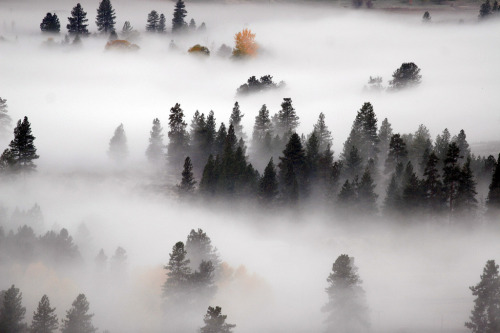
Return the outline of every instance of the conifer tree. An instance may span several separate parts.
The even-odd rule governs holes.
[[[189,23],[189,28],[191,31],[195,31],[196,29],[196,23],[194,19],[192,17]]]
[[[283,152],[283,156],[279,157],[280,161],[279,166],[279,173],[280,185],[282,192],[282,196],[285,202],[290,203],[295,202],[299,193],[303,195],[307,193],[307,169],[305,152],[298,134],[294,132],[291,136]]]
[[[112,6],[110,0],[101,0],[101,1],[97,10],[96,24],[99,32],[106,34],[108,34],[115,31],[115,20],[116,18],[115,11]]]
[[[162,13],[159,18],[157,29],[157,32],[160,33],[165,33],[166,31],[166,19],[164,14]]]
[[[459,184],[461,177],[461,172],[460,167],[458,162],[459,156],[459,149],[455,142],[452,142],[449,146],[446,158],[444,162],[443,175],[443,183],[445,190],[446,197],[450,214],[454,211],[455,207],[455,200],[457,195]]]
[[[31,129],[31,125],[29,122],[27,117],[24,117],[23,121],[19,120],[15,129],[14,130],[14,139],[9,143],[11,157],[14,162],[15,169],[22,172],[26,172],[35,171],[36,166],[32,160],[37,159],[40,157],[36,153],[37,150],[34,144],[35,137],[32,134]]]
[[[347,254],[342,254],[337,258],[332,267],[332,271],[326,280],[329,284],[326,290],[329,300],[322,310],[328,314],[326,322],[327,326],[327,332],[364,332],[368,331],[369,322],[365,297],[365,293],[361,286],[361,280],[354,265],[354,259],[349,257]]]
[[[346,210],[347,210],[353,207],[356,200],[357,199],[356,190],[358,180],[356,176],[351,184],[348,179],[344,182],[344,183],[338,195],[337,201],[340,205],[340,207]]]
[[[57,33],[61,32],[60,31],[60,23],[59,19],[56,14],[47,13],[45,17],[43,19],[41,25],[40,23],[40,28],[42,32]]]
[[[491,5],[489,0],[487,0],[482,4],[481,5],[479,13],[479,18],[482,19],[487,18],[491,13]]]
[[[162,134],[163,129],[161,126],[160,120],[156,117],[153,121],[153,125],[150,134],[149,143],[148,147],[146,151],[146,155],[150,163],[154,164],[158,164],[164,160],[164,152],[165,146],[163,142],[163,132]]]
[[[112,159],[117,162],[123,162],[127,158],[128,154],[127,140],[123,125],[124,124],[120,124],[115,130],[113,137],[110,140],[109,145],[108,156]]]
[[[420,69],[417,65],[412,62],[408,63],[403,63],[392,75],[393,79],[389,83],[391,90],[399,90],[404,88],[416,86],[416,85],[420,84],[421,77],[420,73]]]
[[[216,172],[216,165],[214,160],[213,155],[209,155],[208,160],[204,168],[202,176],[199,187],[199,191],[204,194],[208,196],[212,196],[215,192],[218,179]]]
[[[438,158],[434,152],[430,153],[424,172],[424,178],[422,184],[423,188],[424,206],[427,211],[431,215],[435,215],[441,213],[443,210],[445,202],[445,199],[443,191],[443,185],[441,181],[439,172],[437,167],[438,163]]]
[[[125,21],[125,22],[122,28],[122,33],[126,39],[127,38],[128,38],[132,32],[133,30],[133,28],[130,22],[131,21]]]
[[[148,15],[146,29],[146,31],[151,32],[156,32],[158,31],[159,21],[159,16],[157,11],[156,10],[152,10]]]
[[[277,121],[276,128],[277,134],[281,136],[286,135],[288,138],[295,131],[299,124],[299,118],[296,114],[295,110],[292,105],[292,101],[291,98],[284,98],[281,107],[277,115]]]
[[[477,207],[478,202],[476,198],[477,193],[476,190],[476,183],[474,179],[470,165],[471,165],[471,159],[469,156],[461,169],[459,182],[455,204],[457,211],[460,211],[462,217],[470,217],[474,214]]]
[[[94,315],[88,313],[89,309],[89,303],[86,298],[85,294],[79,294],[75,300],[72,304],[72,308],[66,312],[66,318],[62,320],[62,324],[61,333],[93,333],[97,332],[97,328],[94,327],[92,323],[92,318]]]
[[[88,35],[89,33],[87,29],[88,24],[85,23],[89,20],[86,17],[87,13],[83,9],[79,3],[72,9],[71,16],[72,17],[68,17],[69,22],[67,25],[68,32],[71,34],[80,35]]]
[[[10,128],[11,124],[11,117],[8,115],[7,100],[0,97],[0,137],[4,137]]]
[[[0,332],[5,333],[17,333],[22,332],[26,329],[26,325],[23,321],[25,315],[26,309],[22,305],[22,293],[20,293],[19,289],[12,285],[5,293],[0,301],[2,306],[0,313]]]
[[[272,157],[269,162],[264,171],[264,173],[260,180],[259,185],[259,199],[262,204],[271,206],[277,197],[279,193],[278,188],[278,183],[275,166],[274,165]]]
[[[214,151],[215,155],[222,154],[225,144],[227,135],[227,130],[225,124],[222,122],[220,125],[215,137],[214,146]]]
[[[178,189],[181,196],[183,196],[191,194],[194,192],[196,181],[194,180],[193,171],[193,165],[192,165],[190,157],[189,156],[185,158],[184,167],[182,174],[182,179],[180,184],[178,185]]]
[[[401,212],[402,206],[402,197],[401,182],[404,168],[402,163],[398,163],[395,170],[392,175],[388,186],[386,192],[386,196],[384,202],[384,215],[393,215],[397,213]]]
[[[241,113],[240,108],[238,102],[235,102],[232,112],[230,116],[229,123],[231,125],[233,125],[235,134],[237,138],[244,138],[243,127],[241,124],[242,119],[245,115]]]
[[[393,131],[391,125],[386,117],[382,122],[378,133],[379,145],[379,153],[380,159],[383,163],[387,157],[387,155],[389,148],[390,140],[393,134]]]
[[[185,9],[185,5],[183,0],[177,0],[174,11],[172,22],[172,32],[179,32],[184,30],[186,26],[186,22],[184,20],[187,14],[187,12]]]
[[[190,280],[191,270],[189,266],[190,261],[186,258],[187,252],[185,249],[183,242],[177,242],[173,247],[168,264],[163,268],[167,270],[167,279],[163,286],[163,296],[172,301],[174,305],[177,301],[182,301],[183,297],[187,291],[188,285]]]
[[[345,177],[349,179],[351,179],[357,175],[359,176],[360,173],[362,169],[362,158],[360,155],[358,148],[354,146],[352,146],[350,150],[348,155],[345,157],[344,161],[344,165],[343,172]]]
[[[175,168],[179,168],[182,162],[185,158],[185,155],[188,149],[189,136],[186,130],[187,125],[184,119],[184,115],[183,111],[180,106],[177,102],[174,107],[171,108],[169,118],[169,129],[168,135],[169,139],[168,148],[168,159],[170,164]]]
[[[257,157],[258,158],[264,155],[268,156],[271,152],[271,143],[272,125],[268,110],[266,105],[264,104],[259,111],[258,115],[255,117],[255,121],[253,129],[252,140],[252,150]]]
[[[488,215],[494,216],[500,212],[500,153],[497,161],[496,166],[492,175],[491,182],[489,186],[489,190],[486,204],[488,209]]]
[[[425,125],[421,124],[413,135],[413,139],[411,143],[408,147],[408,157],[414,166],[418,166],[421,161],[426,149],[429,153],[432,149],[432,144],[430,139],[430,135],[429,131]]]
[[[367,168],[362,176],[357,189],[357,204],[358,212],[368,215],[377,213],[377,206],[376,201],[378,196],[374,191],[376,186],[373,181],[369,169]]]
[[[329,145],[331,147],[333,141],[331,133],[331,131],[329,131],[328,127],[325,122],[325,116],[323,112],[321,112],[316,123],[315,125],[314,123],[314,131],[316,134],[318,138],[319,144],[319,151],[325,151]]]
[[[308,173],[309,182],[316,183],[318,175],[319,161],[320,157],[319,144],[319,140],[317,135],[315,131],[313,131],[306,143],[306,150],[305,148]]]
[[[212,263],[214,267],[218,267],[220,265],[220,261],[217,249],[213,246],[210,237],[202,229],[198,228],[196,232],[193,228],[190,232],[187,238],[185,249],[186,249],[187,255],[190,262],[190,267],[194,269],[198,267],[203,261]]]
[[[204,320],[205,325],[199,329],[201,333],[233,333],[233,328],[237,325],[226,323],[227,315],[221,315],[221,308],[217,306],[214,308],[209,306],[206,314]]]
[[[472,333],[495,333],[500,331],[500,288],[499,267],[494,260],[488,260],[483,270],[483,274],[481,276],[481,280],[477,285],[469,287],[472,293],[476,297],[474,301],[474,308],[471,312],[470,321],[465,323],[465,326],[470,329]]]
[[[57,316],[55,313],[55,308],[51,308],[49,298],[45,295],[43,295],[38,305],[37,309],[34,313],[32,322],[30,332],[35,333],[51,333],[58,329],[58,321]]]
[[[405,171],[403,176],[402,187],[401,208],[406,212],[413,214],[417,212],[420,208],[423,202],[423,198],[422,187],[420,181],[416,175],[413,168],[411,161],[409,161],[406,166]]]
[[[392,172],[399,163],[406,163],[406,161],[408,154],[404,140],[401,138],[400,134],[394,134],[390,139],[388,156],[385,162],[385,169],[384,173],[388,174]]]

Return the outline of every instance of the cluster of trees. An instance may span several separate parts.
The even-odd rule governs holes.
[[[500,14],[500,7],[497,0],[494,1],[493,6],[491,4],[490,0],[486,0],[483,4],[481,4],[479,12],[479,18],[481,19],[485,19],[490,17],[494,15],[495,16],[499,16]]]
[[[273,82],[273,77],[270,75],[266,75],[259,78],[258,80],[254,75],[250,77],[245,84],[241,85],[237,90],[237,94],[242,95],[258,92],[264,91],[271,90],[284,87],[286,85],[282,80],[278,83]]]
[[[84,294],[79,294],[72,304],[72,306],[66,313],[66,317],[62,319],[60,324],[55,312],[56,308],[52,308],[49,299],[47,295],[43,295],[33,315],[32,323],[29,327],[24,321],[26,312],[26,308],[22,306],[22,294],[19,289],[13,285],[8,289],[0,292],[0,331],[3,333],[18,333],[22,332],[45,333],[51,333],[58,329],[63,333],[96,333],[98,329],[93,326],[92,321],[93,314],[89,314],[89,303]]]
[[[413,62],[404,63],[397,69],[393,72],[392,76],[392,80],[389,81],[389,86],[387,89],[390,91],[396,91],[417,86],[421,83],[420,68]],[[384,88],[382,84],[383,80],[381,76],[372,77],[370,76],[366,89],[370,91],[382,91]],[[428,12],[425,12],[423,19],[425,21],[430,21],[430,16]]]

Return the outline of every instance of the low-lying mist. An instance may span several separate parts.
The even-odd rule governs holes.
[[[327,278],[337,257],[342,254],[353,256],[366,294],[372,332],[463,332],[473,305],[469,287],[477,282],[485,262],[500,253],[498,224],[493,226],[482,221],[469,225],[438,224],[424,220],[409,223],[375,216],[361,219],[343,217],[328,207],[311,204],[295,209],[264,209],[251,202],[181,201],[174,190],[182,175],[149,168],[145,155],[152,119],[160,118],[166,135],[170,107],[180,102],[188,124],[195,111],[214,111],[217,123],[227,122],[236,100],[244,114],[243,130],[250,138],[255,117],[264,103],[274,115],[285,97],[291,97],[300,120],[299,132],[309,134],[321,111],[333,136],[334,159],[338,159],[356,113],[364,102],[371,102],[379,120],[389,118],[395,133],[413,133],[422,122],[434,137],[447,127],[453,135],[464,129],[470,142],[498,141],[500,120],[496,98],[500,89],[498,51],[494,45],[500,21],[477,23],[477,11],[432,12],[432,24],[422,24],[421,12],[391,13],[380,11],[356,11],[319,4],[211,4],[187,3],[187,18],[206,23],[207,31],[180,37],[174,35],[150,36],[145,31],[147,14],[153,9],[165,14],[169,26],[174,4],[169,2],[115,0],[112,4],[116,10],[118,31],[128,20],[139,33],[137,53],[105,52],[107,37],[84,37],[80,47],[45,46],[48,36],[40,33],[39,25],[46,12],[57,12],[64,33],[73,3],[58,1],[43,2],[1,1],[0,9],[0,97],[6,99],[13,124],[26,115],[30,119],[38,155],[36,174],[0,181],[0,223],[6,236],[21,227],[11,216],[39,205],[43,218],[31,225],[37,236],[66,228],[82,256],[68,263],[51,263],[41,257],[28,261],[9,259],[10,254],[0,256],[0,291],[14,284],[21,290],[28,324],[42,295],[47,293],[61,320],[79,292],[88,297],[95,327],[113,332],[171,332],[163,310],[162,287],[166,279],[166,266],[173,246],[199,227],[209,235],[223,262],[216,294],[208,305],[221,306],[228,322],[236,324],[235,332],[318,332],[324,330]],[[364,89],[370,76],[382,76],[384,88],[402,62],[415,62],[421,69],[422,83],[414,89],[397,92],[369,92]],[[254,31],[260,50],[257,58],[242,62],[215,56],[222,43],[234,47],[234,35],[245,27]],[[283,89],[240,97],[235,91],[251,77],[268,75],[287,84]],[[126,133],[130,156],[118,166],[106,156],[111,136],[121,122]],[[89,19],[89,30],[94,32],[97,1],[81,1]],[[196,43],[209,47],[212,55],[204,60],[186,53]],[[117,268],[112,259],[118,246],[126,250],[126,260]],[[98,269],[95,259],[102,248],[109,259],[106,269]],[[203,326],[203,310],[185,326],[192,329]],[[2,152],[12,139],[11,132],[0,140]],[[53,37],[56,44],[63,40],[65,33]],[[168,48],[172,39],[179,50]]]

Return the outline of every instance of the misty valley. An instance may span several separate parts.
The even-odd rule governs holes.
[[[500,250],[500,116],[496,95],[500,89],[497,36],[500,25],[500,7],[495,0],[344,0],[305,2],[279,1],[181,1],[85,0],[75,4],[64,1],[3,0],[0,5],[0,333],[189,332],[212,333],[290,332],[294,333],[445,332],[500,333],[500,281],[497,261]]]

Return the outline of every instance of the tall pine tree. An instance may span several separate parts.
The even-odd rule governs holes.
[[[23,121],[19,120],[15,129],[14,130],[14,139],[9,143],[11,157],[13,158],[15,169],[16,171],[27,172],[34,171],[36,167],[33,161],[34,160],[40,157],[36,154],[37,150],[34,144],[35,137],[32,134],[31,129],[31,125],[29,122],[27,117],[24,117]]]
[[[188,150],[189,136],[186,130],[187,124],[184,120],[184,115],[183,111],[180,106],[177,102],[174,107],[171,108],[169,118],[169,129],[168,135],[169,139],[168,148],[168,158],[170,165],[176,169],[181,167],[182,162],[185,158],[185,155]]]
[[[26,310],[22,305],[22,293],[20,293],[19,289],[12,285],[5,293],[0,301],[2,301],[2,305],[0,313],[0,332],[5,333],[16,333],[23,332],[26,328],[26,324],[23,322]]]
[[[187,14],[187,10],[185,10],[185,5],[183,0],[177,0],[174,11],[172,22],[172,32],[179,32],[184,31],[187,25],[184,19],[185,18]]]
[[[92,318],[94,315],[88,313],[89,309],[89,302],[84,294],[79,294],[73,303],[71,308],[66,312],[66,318],[62,320],[62,324],[61,333],[93,333],[97,332],[97,328],[94,327],[92,323]]]
[[[104,34],[108,34],[115,31],[115,20],[116,18],[115,11],[112,6],[110,0],[101,0],[101,1],[97,10],[96,24],[99,32]]]
[[[494,216],[500,213],[500,153],[492,176],[488,194],[487,201],[486,206],[487,204],[488,213],[490,216]]]
[[[89,33],[87,29],[88,24],[85,23],[89,20],[86,17],[87,13],[83,9],[79,3],[72,9],[71,16],[67,18],[69,22],[67,25],[68,32],[71,34],[80,35],[88,35]]]
[[[37,309],[34,313],[32,322],[30,330],[33,333],[51,333],[59,328],[57,316],[55,313],[55,308],[51,308],[49,299],[47,295],[43,295],[38,305]]]

